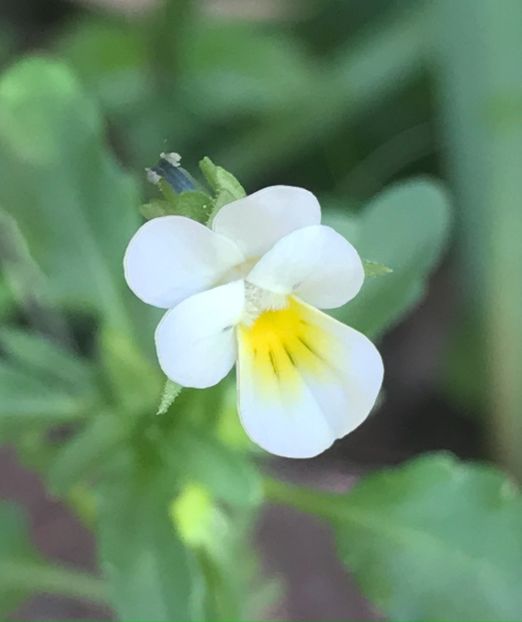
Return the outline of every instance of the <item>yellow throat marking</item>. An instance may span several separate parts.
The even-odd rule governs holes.
[[[316,376],[324,374],[328,367],[327,363],[328,355],[334,345],[329,335],[317,325],[310,310],[291,296],[287,301],[287,306],[279,309],[266,309],[249,325],[243,324],[239,326],[240,347],[250,362],[251,369],[262,388],[294,391],[300,386],[302,374]]]

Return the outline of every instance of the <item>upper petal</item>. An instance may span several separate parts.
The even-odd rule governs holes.
[[[278,241],[270,251],[260,259],[247,277],[248,281],[259,287],[278,293],[287,294],[294,293],[307,302],[319,308],[333,308],[341,306],[353,298],[359,292],[364,280],[364,269],[360,258],[354,247],[344,238],[330,227],[319,225],[302,228],[293,232]]]
[[[218,283],[232,267],[242,262],[243,256],[238,247],[230,240],[213,232],[208,228],[188,218],[173,215],[155,218],[142,225],[130,241],[125,254],[124,263],[125,277],[130,288],[140,299],[149,304],[162,308],[171,308],[181,301],[195,293],[209,288]]]
[[[236,358],[235,327],[242,315],[244,306],[244,285],[242,281],[236,281],[195,295],[185,300],[173,309],[167,312],[158,326],[155,335],[157,353],[160,365],[167,377],[185,387],[205,388],[216,384],[231,370]]]
[[[250,327],[242,326],[238,327],[238,364],[239,410],[242,423],[249,437],[266,450],[277,455],[295,458],[305,458],[315,456],[329,447],[336,438],[342,437],[360,425],[368,415],[376,400],[382,383],[383,373],[382,360],[376,348],[365,336],[318,311],[294,299],[287,309],[266,312]]]
[[[256,258],[261,256],[280,239],[292,231],[306,226],[319,224],[321,217],[320,205],[316,197],[310,192],[302,188],[286,186],[273,186],[261,190],[224,206],[215,216],[212,225],[213,230],[236,241],[248,258]]]

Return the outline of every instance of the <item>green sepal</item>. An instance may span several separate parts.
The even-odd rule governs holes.
[[[246,196],[246,192],[241,184],[234,175],[227,171],[223,168],[214,164],[207,156],[199,162],[200,169],[209,185],[217,197],[222,194],[229,196],[231,201],[236,200]]]
[[[165,414],[176,399],[181,391],[182,387],[178,384],[174,382],[167,378],[158,409],[157,414],[160,415]]]
[[[172,206],[175,206],[177,199],[177,194],[168,182],[164,178],[160,178],[158,182],[157,181],[157,186],[161,192],[163,196],[165,201]]]
[[[381,263],[366,259],[362,259],[365,275],[368,279],[368,277],[374,277],[385,276],[392,273],[393,269]]]
[[[214,200],[207,194],[201,191],[194,190],[196,191],[186,191],[176,196],[176,204],[175,213],[192,219],[205,224],[208,220],[214,208]]]
[[[159,217],[167,215],[171,213],[171,206],[169,202],[165,200],[157,199],[144,204],[140,208],[140,213],[148,220]]]
[[[140,211],[145,218],[150,219],[167,215],[178,215],[186,217],[205,224],[208,220],[214,208],[214,200],[208,195],[201,191],[186,191],[179,194],[175,194],[166,183],[160,182],[159,186],[165,196],[169,196],[168,200],[156,199],[149,202],[141,206]]]

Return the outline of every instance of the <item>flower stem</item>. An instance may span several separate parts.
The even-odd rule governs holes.
[[[331,520],[340,514],[341,510],[339,502],[340,495],[333,493],[325,492],[302,486],[298,486],[270,478],[265,478],[263,482],[265,498],[271,503],[278,505],[284,505],[292,507],[300,511],[318,516],[325,519]]]
[[[12,591],[43,593],[62,596],[106,605],[108,603],[105,586],[102,580],[89,574],[85,573],[60,565],[56,565],[30,560],[11,560],[0,563],[0,576],[2,576],[2,589]]]

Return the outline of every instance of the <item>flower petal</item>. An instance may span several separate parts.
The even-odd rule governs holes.
[[[239,321],[243,312],[245,298],[243,281],[236,281],[195,295],[185,300],[173,309],[167,312],[158,326],[155,335],[157,353],[160,365],[167,377],[185,387],[205,388],[217,384],[230,370],[235,362],[237,350],[235,336],[235,327]]]
[[[280,239],[292,231],[306,226],[319,224],[321,217],[320,205],[315,196],[305,189],[287,186],[273,186],[264,189],[226,205],[216,214],[212,226],[213,230],[232,239],[237,242],[245,254],[247,258],[256,258],[261,256],[266,252]]]
[[[188,218],[173,215],[155,218],[142,225],[131,240],[127,248],[124,260],[125,277],[130,288],[140,299],[149,304],[162,308],[172,308],[187,297],[216,285],[231,268],[243,261],[243,254],[232,241],[215,233],[208,228]]]
[[[266,450],[277,455],[295,458],[305,458],[315,456],[329,447],[336,438],[340,438],[358,427],[367,417],[376,400],[382,383],[383,373],[382,359],[374,345],[363,335],[296,299],[292,299],[286,309],[264,312],[252,326],[238,326],[238,366],[239,410],[242,423],[249,437]]]
[[[287,294],[293,293],[314,306],[321,308],[333,308],[341,306],[353,298],[359,292],[364,280],[364,269],[360,258],[354,247],[344,238],[330,227],[320,225],[303,228],[293,232],[278,241],[272,249],[260,259],[246,279],[257,286],[276,293]]]

